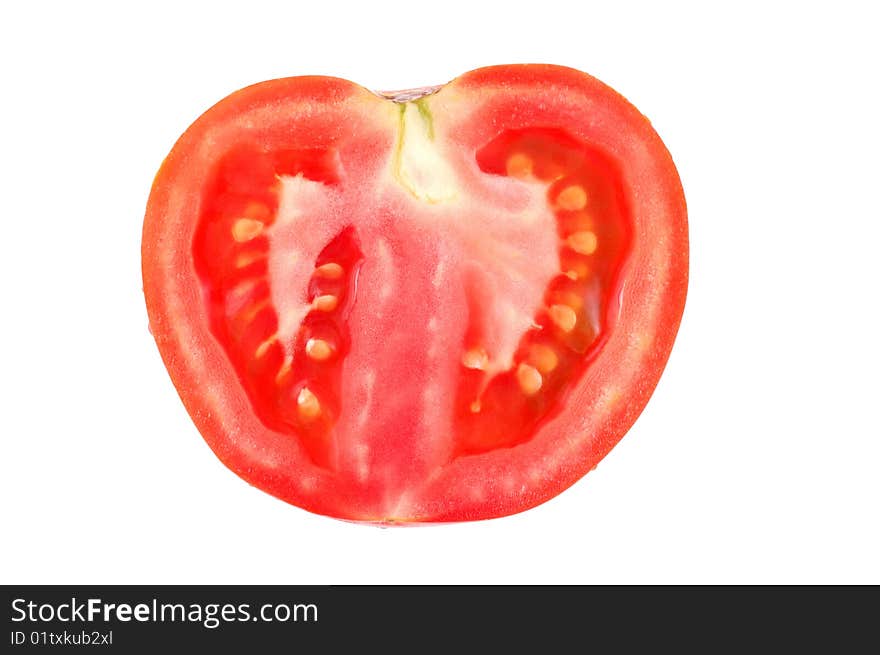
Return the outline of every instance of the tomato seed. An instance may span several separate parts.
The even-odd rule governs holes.
[[[299,414],[302,418],[309,420],[315,418],[321,414],[321,405],[314,393],[310,391],[307,387],[303,387],[297,396],[297,406]]]
[[[596,235],[591,231],[582,231],[571,234],[566,241],[570,248],[579,254],[587,255],[591,255],[596,251],[598,242]]]
[[[527,364],[521,363],[516,370],[517,381],[523,393],[529,396],[533,395],[539,391],[543,383],[543,379],[539,371],[535,368]]]
[[[480,348],[474,348],[466,351],[462,356],[461,363],[465,368],[477,370],[485,370],[488,364],[488,355],[484,349]]]
[[[315,310],[323,312],[331,312],[338,306],[338,296],[327,294],[325,295],[321,295],[314,298],[312,305]]]
[[[318,361],[325,361],[331,357],[334,352],[328,342],[322,339],[314,338],[310,338],[306,343],[305,348],[307,356],[312,359]]]
[[[514,153],[506,160],[506,171],[508,176],[520,179],[529,177],[533,171],[533,161],[529,156],[523,153]]]
[[[338,279],[342,277],[344,270],[338,263],[330,262],[316,267],[315,272],[317,276],[329,279]]]
[[[568,211],[575,211],[583,209],[587,203],[587,196],[585,190],[580,185],[573,185],[567,187],[560,192],[556,199],[556,203],[559,208]]]
[[[549,315],[554,324],[564,332],[571,332],[577,324],[577,317],[575,311],[567,305],[555,304],[549,308]]]
[[[252,240],[260,234],[264,228],[264,223],[255,219],[247,218],[240,218],[232,225],[232,236],[235,241],[241,243]]]
[[[277,342],[277,336],[273,335],[267,339],[262,342],[257,348],[254,353],[255,358],[259,359],[263,357],[267,353],[269,349],[273,344]]]

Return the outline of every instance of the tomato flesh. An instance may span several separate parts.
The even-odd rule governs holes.
[[[246,101],[219,103],[174,148],[183,154],[162,169],[145,221],[145,289],[157,340],[181,395],[212,447],[239,474],[290,502],[340,518],[386,522],[485,518],[519,511],[549,498],[593,467],[634,421],[663,368],[680,316],[686,281],[686,236],[682,195],[667,154],[645,121],[598,83],[568,69],[530,67],[534,79],[519,77],[525,68],[476,71],[465,81],[381,100],[341,81],[313,78],[268,83]],[[509,89],[558,84],[574,99],[621,121],[622,142],[593,128],[562,100],[557,108]],[[649,144],[647,161],[620,156],[634,134]],[[647,206],[639,178],[658,195]],[[469,84],[490,89],[478,97],[470,95]],[[572,447],[579,453],[572,464],[561,455]],[[288,103],[288,117],[276,110],[281,99]],[[200,168],[177,163],[200,157]],[[617,402],[630,388],[630,407]]]

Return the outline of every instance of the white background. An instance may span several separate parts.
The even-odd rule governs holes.
[[[465,4],[291,2],[273,3],[4,3],[0,10],[2,279],[0,457],[0,583],[880,583],[880,482],[878,266],[880,151],[876,23],[861,3],[738,3],[727,12],[699,3],[470,2]],[[152,178],[177,136],[206,108],[237,88],[263,79],[300,74],[334,74],[380,90],[439,84],[480,65],[535,61],[579,67],[616,88],[649,116],[676,160],[689,203],[692,261],[690,295],[678,339],[660,386],[634,428],[596,470],[556,499],[524,514],[488,522],[410,529],[378,529],[307,514],[247,485],[223,467],[201,439],[179,401],[148,330],[140,279],[140,229]]]

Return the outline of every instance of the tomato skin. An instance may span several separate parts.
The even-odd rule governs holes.
[[[369,169],[394,146],[388,136],[399,115],[393,105],[351,82],[322,76],[277,79],[237,91],[206,112],[182,135],[159,170],[147,205],[142,242],[143,281],[151,331],[180,397],[209,446],[230,469],[258,488],[309,511],[349,520],[384,523],[439,522],[485,519],[523,511],[555,496],[591,470],[625,434],[645,406],[667,362],[683,311],[688,281],[688,237],[685,199],[672,158],[646,118],[611,88],[580,71],[552,65],[511,65],[478,69],[455,79],[432,98],[432,110],[450,120],[446,131],[461,152],[472,152],[494,137],[500,124],[509,129],[547,124],[564,126],[574,137],[599,145],[617,160],[632,207],[632,243],[624,268],[616,324],[584,375],[570,391],[563,409],[549,420],[538,437],[517,446],[453,459],[389,506],[378,482],[363,483],[312,463],[296,441],[258,420],[231,363],[208,327],[210,321],[191,249],[201,204],[205,173],[223,147],[246,139],[260,144],[295,136],[299,148],[341,147],[349,167]]]

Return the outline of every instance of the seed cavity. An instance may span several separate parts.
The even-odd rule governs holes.
[[[587,203],[587,195],[585,190],[579,185],[572,185],[563,189],[558,195],[556,199],[556,203],[559,208],[568,211],[575,211],[583,209]]]
[[[555,370],[559,363],[559,358],[556,352],[550,347],[543,344],[533,344],[529,351],[529,362],[540,372],[545,375]]]
[[[476,370],[486,370],[489,360],[488,355],[483,348],[473,348],[475,349],[470,349],[463,353],[461,361],[462,365],[466,368]]]
[[[454,437],[454,456],[467,456],[525,444],[534,439],[547,419],[552,419],[584,378],[619,315],[621,276],[630,253],[632,220],[631,197],[622,190],[620,173],[613,157],[559,128],[536,126],[504,130],[477,150],[474,158],[482,173],[502,178],[496,184],[533,187],[551,230],[545,234],[557,264],[540,272],[546,276],[532,296],[541,303],[518,313],[518,337],[509,338],[510,348],[496,349],[487,331],[504,322],[503,304],[498,307],[501,320],[488,326],[479,312],[490,289],[477,289],[466,298],[475,315],[464,318],[464,337],[454,355],[459,357],[454,417],[462,421]],[[490,350],[489,364],[484,366],[476,346]],[[524,258],[509,272],[512,277],[530,265]],[[641,342],[630,338],[629,351],[638,354]],[[534,467],[534,476],[546,477],[546,466]],[[321,293],[333,292],[332,288],[321,288]],[[511,482],[511,489],[517,489],[520,483]]]
[[[340,279],[344,273],[343,267],[339,264],[334,262],[330,262],[316,267],[315,271],[315,275],[328,279]]]
[[[520,388],[525,395],[530,396],[538,392],[541,388],[543,383],[543,379],[539,371],[534,367],[524,363],[520,363],[516,371],[516,377]]]
[[[596,251],[598,243],[597,237],[593,231],[581,231],[571,234],[566,240],[569,247],[579,254],[586,255],[591,255]]]
[[[550,318],[555,325],[564,332],[571,332],[577,324],[577,317],[575,312],[570,306],[559,304],[555,304],[549,307],[549,314]]]
[[[533,169],[533,161],[529,156],[523,153],[513,153],[506,161],[506,171],[508,176],[521,179],[531,176]]]
[[[250,218],[240,218],[232,225],[232,237],[236,242],[243,243],[251,240],[261,234],[265,226],[263,222]]]
[[[305,386],[299,392],[297,396],[297,406],[300,417],[307,420],[316,419],[321,413],[322,409],[319,401],[315,394]]]
[[[322,339],[315,338],[311,338],[306,341],[305,349],[307,356],[311,359],[317,361],[327,361],[333,354],[333,350],[328,342]]]
[[[331,294],[327,294],[325,295],[321,295],[314,298],[312,305],[315,310],[323,312],[330,312],[337,308],[338,302],[338,297]]]

